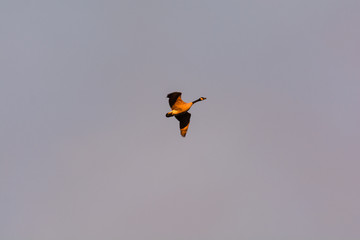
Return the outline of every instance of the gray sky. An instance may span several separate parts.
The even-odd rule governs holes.
[[[73,1],[5,1],[0,2],[0,147],[0,239],[9,240],[117,239],[136,240],[202,240],[275,239],[279,240],[360,239],[360,190],[359,186],[360,100],[360,2],[356,0],[234,1],[193,0],[189,1]],[[203,96],[209,98],[193,107],[190,127],[186,138],[180,137],[177,120],[164,117],[169,108],[166,96],[171,91],[182,91],[184,101],[191,101]]]

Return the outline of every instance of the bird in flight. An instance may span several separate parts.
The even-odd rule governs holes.
[[[169,98],[169,104],[172,111],[168,112],[165,117],[170,117],[175,116],[175,118],[179,121],[180,127],[180,134],[184,137],[185,137],[189,126],[191,115],[188,111],[192,106],[194,103],[205,100],[206,99],[205,97],[201,97],[198,99],[192,102],[187,103],[182,100],[181,97],[182,92],[172,92],[167,95],[167,98]]]

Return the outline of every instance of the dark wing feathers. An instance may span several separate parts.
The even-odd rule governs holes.
[[[179,121],[180,125],[180,130],[181,130],[188,127],[190,122],[191,114],[188,112],[183,113],[185,114],[177,115],[175,116],[178,121]]]
[[[168,93],[167,98],[169,98],[169,104],[171,108],[175,103],[178,98],[179,97],[180,97],[182,93],[180,92],[174,92],[169,94]]]

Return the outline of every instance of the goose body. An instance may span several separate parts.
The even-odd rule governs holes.
[[[192,102],[187,103],[182,100],[181,97],[182,92],[172,92],[174,93],[169,93],[166,98],[169,98],[169,104],[172,111],[168,112],[165,117],[170,117],[175,116],[175,118],[179,121],[180,127],[180,134],[184,137],[185,137],[189,126],[191,116],[192,115],[188,112],[194,103],[205,100],[206,99],[205,97],[201,97],[198,99]]]

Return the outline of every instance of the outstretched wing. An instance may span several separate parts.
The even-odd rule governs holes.
[[[184,114],[178,115],[175,116],[178,121],[179,121],[180,125],[180,132],[183,137],[185,137],[189,126],[191,115],[190,113],[186,112]]]
[[[179,92],[174,92],[169,94],[168,93],[167,98],[169,98],[169,104],[171,108],[172,108],[172,107],[175,103],[180,96],[181,98],[181,94],[183,93]]]

